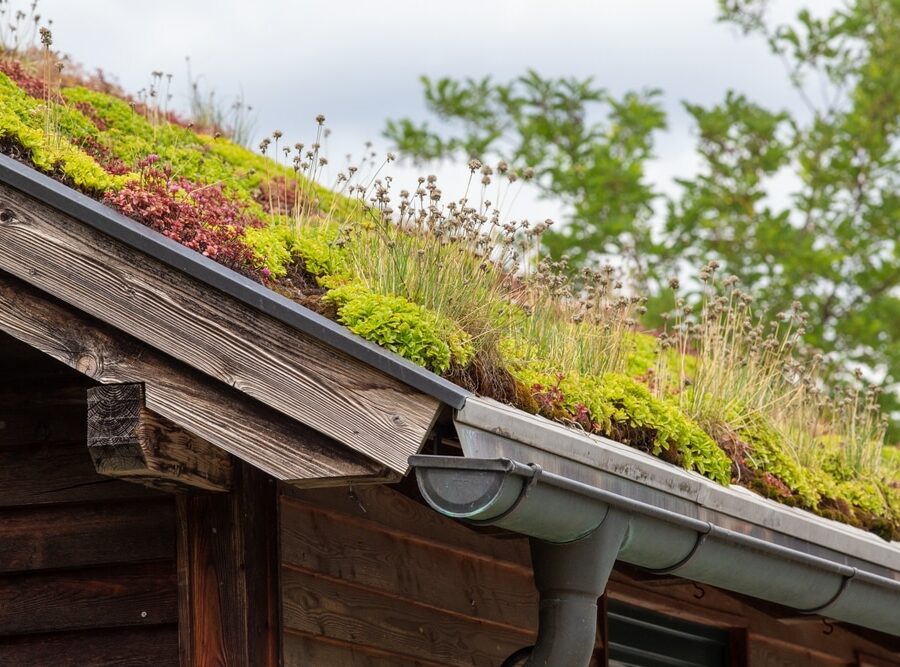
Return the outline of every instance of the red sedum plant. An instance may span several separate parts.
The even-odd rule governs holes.
[[[264,282],[269,276],[261,257],[245,244],[242,234],[245,227],[260,227],[265,223],[249,213],[241,203],[227,195],[221,185],[199,185],[183,177],[173,177],[169,167],[159,168],[154,166],[160,159],[155,155],[150,155],[139,164],[141,178],[126,184],[121,190],[108,192],[104,198],[105,202],[127,216],[143,223],[171,239],[247,276]]]

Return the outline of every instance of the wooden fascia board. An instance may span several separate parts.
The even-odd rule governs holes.
[[[329,486],[350,483],[381,483],[395,480],[397,475],[381,465],[225,385],[48,295],[20,280],[0,271],[0,330],[101,383],[144,382],[146,407],[214,445],[279,479],[301,486]]]
[[[230,386],[399,473],[407,472],[407,458],[420,450],[441,408],[441,402],[321,341],[251,307],[115,239],[6,184],[0,182],[0,269],[9,273],[190,366]]]

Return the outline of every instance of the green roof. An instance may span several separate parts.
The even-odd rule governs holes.
[[[815,358],[802,350],[803,313],[786,313],[778,325],[761,324],[752,314],[752,298],[708,265],[700,275],[706,287],[701,305],[679,304],[667,333],[640,332],[641,299],[628,293],[611,268],[571,270],[566,264],[541,257],[540,235],[551,224],[507,221],[497,203],[519,186],[520,176],[507,165],[470,164],[470,185],[463,197],[448,199],[432,176],[401,190],[390,181],[387,159],[371,157],[344,168],[327,188],[319,182],[332,171],[321,151],[324,118],[311,123],[316,138],[307,145],[293,144],[276,131],[254,152],[229,140],[219,128],[197,128],[156,104],[154,95],[144,104],[99,81],[57,75],[48,50],[0,59],[0,145],[2,151],[101,201],[162,234],[346,326],[349,330],[470,390],[586,431],[605,435],[725,484],[740,483],[769,498],[874,531],[888,539],[900,537],[900,456],[882,444],[884,430],[872,398],[876,390],[849,387],[833,395],[815,374]]]

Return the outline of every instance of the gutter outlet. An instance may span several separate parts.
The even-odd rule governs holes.
[[[529,667],[552,667],[558,665],[588,665],[594,652],[597,631],[598,599],[603,593],[628,527],[627,517],[613,510],[590,535],[574,542],[559,544],[531,538],[530,543],[535,584],[540,594],[538,638],[525,665]]]
[[[440,513],[478,525],[497,525],[529,535],[535,585],[540,594],[538,638],[531,650],[519,651],[503,664],[516,666],[527,653],[526,667],[576,667],[589,665],[595,647],[598,609],[597,605],[627,534],[630,521],[629,514],[548,484],[541,484],[542,470],[535,466],[524,466],[508,460],[481,460],[452,457],[413,456],[409,462],[415,468],[419,488],[427,503]]]

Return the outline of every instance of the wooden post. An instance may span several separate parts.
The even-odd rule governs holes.
[[[97,386],[87,389],[87,445],[96,470],[100,474],[137,482],[157,488],[176,490],[202,489],[209,491],[228,491],[231,485],[232,463],[228,453],[184,430],[146,408],[144,383],[124,383]]]
[[[177,498],[179,605],[179,647],[182,667],[278,667],[281,653],[278,574],[277,531],[278,526],[276,484],[272,478],[244,463],[238,463],[235,467],[232,493],[226,494],[202,494],[182,495]]]

